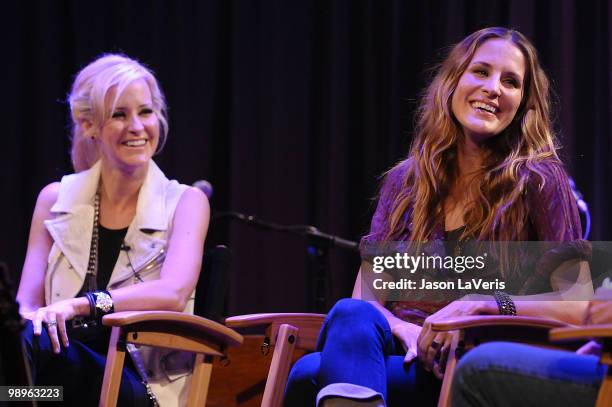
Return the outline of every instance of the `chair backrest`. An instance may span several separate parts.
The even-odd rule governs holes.
[[[137,334],[136,340],[127,335],[127,342],[136,344],[137,338],[146,338],[148,345],[195,352],[197,353],[189,388],[188,401],[182,400],[189,406],[198,406],[205,405],[212,368],[212,356],[224,355],[226,346],[238,346],[243,341],[241,336],[223,326],[188,315],[165,312],[164,314],[174,314],[173,322],[159,325],[154,333],[143,332],[146,326],[137,326],[133,329]],[[196,288],[196,294],[194,306],[194,314],[220,323],[225,316],[226,300],[229,284],[229,268],[231,260],[231,252],[226,246],[220,245],[205,251],[202,264],[202,268]],[[112,406],[116,405],[118,386],[125,351],[117,350],[111,339],[107,360],[113,361],[115,368],[108,362],[102,393],[105,405]],[[210,332],[198,334],[194,328],[172,329],[172,325],[176,325],[176,320],[191,319],[200,324],[211,325]],[[139,318],[152,318],[161,312],[149,311],[121,313],[125,315],[131,314],[139,315]],[[118,314],[110,314],[108,321],[118,318]],[[159,398],[161,390],[152,386],[154,391]],[[121,327],[126,332],[131,332],[129,327]],[[233,337],[231,341],[226,341],[224,337]],[[225,336],[219,335],[217,331],[225,332]],[[187,339],[181,336],[188,332]],[[174,348],[167,344],[173,344]]]
[[[213,248],[205,250],[202,266],[202,268],[196,289],[195,314],[222,323],[226,315],[227,294],[229,287],[229,269],[231,262],[231,251],[226,245],[218,245]]]
[[[552,328],[567,326],[563,322],[534,317],[494,315],[472,315],[452,318],[432,323],[432,331],[455,332],[449,352],[437,407],[450,407],[452,403],[451,398],[454,372],[459,359],[468,351],[482,343],[496,341],[506,341],[524,343],[542,347],[552,347],[548,340],[548,331]],[[569,348],[576,349],[572,345],[568,344]]]
[[[326,315],[321,314],[287,313],[270,313],[268,314],[255,314],[231,317],[226,319],[226,326],[233,328],[242,328],[265,327],[266,335],[263,347],[275,346],[261,405],[263,407],[282,407],[284,391],[292,364],[294,360],[294,351],[298,349],[313,351]]]

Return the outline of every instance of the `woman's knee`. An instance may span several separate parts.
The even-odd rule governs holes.
[[[337,320],[362,322],[367,321],[378,324],[389,325],[380,311],[376,309],[373,305],[368,302],[361,300],[349,298],[345,298],[338,301],[330,311],[328,316],[328,320]]]
[[[453,392],[453,400],[457,399],[459,405],[465,405],[458,401],[462,401],[466,397],[472,397],[481,389],[486,386],[482,382],[484,379],[482,373],[486,371],[499,360],[500,356],[509,350],[504,348],[513,344],[499,343],[488,343],[479,346],[466,353],[460,360],[454,373],[452,390]]]
[[[499,358],[501,352],[506,352],[501,348],[507,344],[501,343],[488,343],[479,346],[466,353],[460,360],[457,366],[455,373],[454,380],[459,383],[465,386],[466,385],[477,376],[480,371],[484,370],[489,366],[495,363]]]
[[[306,405],[313,406],[316,399],[316,395],[318,391],[318,379],[320,364],[320,353],[316,352],[304,356],[296,362],[290,372],[285,393],[285,405],[290,406]]]
[[[382,349],[386,349],[392,338],[391,330],[387,321],[383,314],[375,307],[371,304],[362,300],[350,299],[343,299],[338,301],[329,313],[324,324],[316,349],[322,351],[324,347],[329,346],[330,341],[334,343],[334,348],[343,349],[348,349],[354,346],[364,346],[367,344],[373,346],[382,345]]]
[[[498,360],[501,353],[507,351],[502,348],[509,345],[501,342],[497,343],[487,343],[476,347],[462,357],[458,365],[458,370],[460,366],[464,371],[477,369],[480,366],[487,365]]]

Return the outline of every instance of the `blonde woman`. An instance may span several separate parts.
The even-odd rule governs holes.
[[[76,172],[46,186],[40,193],[34,211],[26,256],[17,297],[22,315],[30,321],[24,333],[25,345],[37,385],[63,385],[65,403],[79,405],[95,405],[98,401],[109,333],[100,323],[101,317],[110,312],[133,310],[158,310],[191,311],[193,306],[191,297],[198,279],[210,211],[206,197],[198,190],[167,179],[151,158],[164,146],[168,132],[165,100],[157,81],[151,72],[139,62],[122,55],[104,55],[83,68],[76,77],[69,98],[72,121],[72,160]],[[147,405],[150,401],[139,373],[125,367],[120,394],[120,405]],[[160,389],[170,387],[166,375],[154,366],[147,365],[148,379]],[[143,351],[145,364],[155,360],[155,356]]]
[[[382,185],[378,205],[365,243],[406,240],[420,242],[435,240],[462,241],[469,238],[487,241],[539,240],[548,241],[574,240],[581,237],[580,221],[567,178],[557,154],[550,121],[548,81],[540,65],[533,45],[519,32],[502,28],[486,28],[471,34],[455,46],[439,67],[420,104],[415,135],[408,157],[388,172]],[[329,313],[319,338],[317,352],[304,357],[296,363],[290,375],[285,401],[288,406],[312,405],[323,401],[329,405],[347,405],[347,398],[368,405],[434,405],[437,400],[445,356],[450,344],[450,335],[431,331],[430,323],[437,318],[477,314],[496,314],[505,309],[517,314],[552,317],[571,322],[579,322],[586,303],[573,307],[560,307],[556,301],[515,302],[506,293],[499,293],[500,298],[483,297],[478,301],[453,301],[440,310],[440,305],[415,302],[367,303],[358,275],[352,299],[340,300]],[[501,302],[512,307],[502,309]]]

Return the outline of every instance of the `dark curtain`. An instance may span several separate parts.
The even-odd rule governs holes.
[[[207,178],[214,186],[213,211],[235,210],[284,224],[308,224],[355,241],[367,231],[381,174],[406,155],[411,138],[415,105],[432,69],[451,45],[478,28],[499,25],[517,28],[533,40],[555,89],[555,125],[563,147],[562,156],[590,206],[593,219],[592,240],[611,240],[610,202],[612,89],[612,7],[607,0],[425,1],[236,0],[180,1],[44,1],[12,2],[1,13],[3,113],[0,258],[9,264],[17,281],[25,254],[30,220],[38,192],[45,185],[70,172],[68,112],[65,99],[76,71],[103,52],[121,52],[145,62],[157,73],[170,105],[170,141],[156,160],[169,177],[188,183]],[[313,300],[304,237],[267,231],[221,219],[212,221],[207,244],[226,243],[233,249],[229,313],[312,310]],[[339,298],[349,296],[359,263],[358,254],[331,248],[328,268],[327,307]]]

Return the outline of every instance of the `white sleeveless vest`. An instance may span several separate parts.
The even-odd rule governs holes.
[[[54,242],[49,254],[45,280],[45,300],[47,304],[75,297],[82,287],[87,270],[93,226],[94,198],[99,183],[101,163],[97,162],[90,170],[64,176],[61,181],[58,199],[51,209],[54,218],[44,222]],[[139,283],[134,274],[134,269],[144,281],[158,279],[165,256],[175,210],[182,193],[189,187],[167,179],[155,163],[150,161],[147,175],[139,193],[135,218],[129,226],[125,238],[125,244],[130,247],[129,258],[125,251],[121,251],[106,288],[110,290]],[[162,406],[184,405],[187,397],[192,355],[149,347],[140,347],[152,388]],[[193,313],[194,300],[193,294],[183,312]]]

